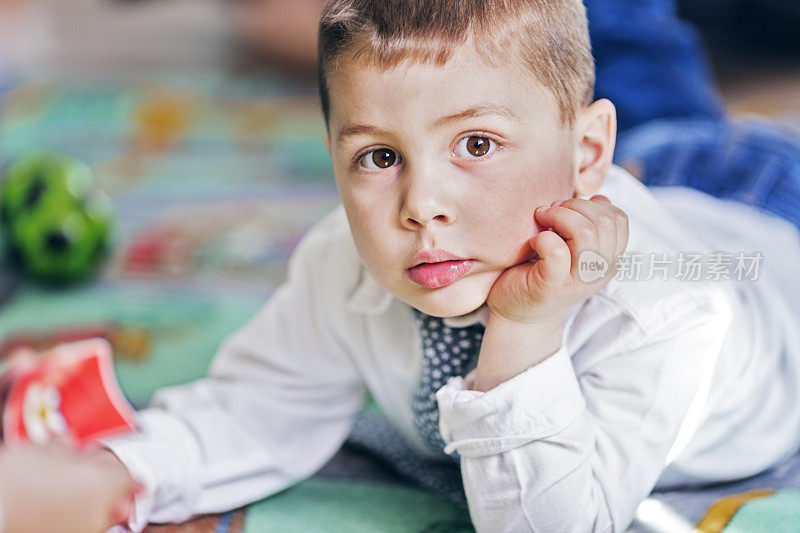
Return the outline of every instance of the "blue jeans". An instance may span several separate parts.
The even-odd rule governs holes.
[[[672,119],[655,120],[622,135],[615,157],[618,162],[633,172],[648,186],[682,186],[691,187],[715,197],[734,200],[755,206],[787,220],[800,229],[800,139],[790,132],[782,132],[776,125],[752,120],[736,122],[703,118]]]
[[[789,220],[800,228],[800,140],[796,135],[765,122],[736,122],[726,118],[712,82],[704,51],[692,27],[678,19],[672,0],[585,0],[597,69],[596,98],[608,98],[617,106],[619,131],[615,161],[633,170],[646,185],[688,186],[717,197],[736,200],[753,205]]]

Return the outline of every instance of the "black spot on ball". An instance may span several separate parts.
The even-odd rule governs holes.
[[[45,237],[45,246],[47,250],[57,253],[61,253],[67,250],[70,246],[70,242],[66,235],[61,230],[56,230],[48,233]]]
[[[9,243],[7,249],[8,257],[10,264],[17,267],[23,265],[23,255],[21,250],[16,243]]]
[[[46,183],[41,176],[36,176],[33,182],[30,186],[28,190],[23,204],[26,209],[31,210],[36,207],[46,189]]]

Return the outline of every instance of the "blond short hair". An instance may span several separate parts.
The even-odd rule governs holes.
[[[572,125],[578,110],[591,102],[594,86],[594,62],[592,57],[585,8],[580,0],[327,0],[321,17],[318,44],[319,84],[323,112],[327,124],[330,105],[327,77],[345,55],[387,69],[407,60],[443,65],[450,57],[454,49],[472,37],[482,45],[486,43],[487,61],[496,63],[508,60],[510,51],[556,99],[563,125]]]

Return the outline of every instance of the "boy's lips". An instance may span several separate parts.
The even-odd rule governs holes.
[[[423,287],[430,289],[440,288],[451,284],[463,277],[472,269],[474,260],[461,258],[443,250],[428,250],[417,253],[412,261],[413,266],[407,270],[407,275],[411,281]]]

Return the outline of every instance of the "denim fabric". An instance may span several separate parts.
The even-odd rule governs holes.
[[[715,90],[703,49],[695,31],[691,26],[679,20],[672,0],[585,0],[597,72],[595,94],[596,98],[608,98],[617,106],[619,131],[624,132],[651,120],[699,116],[719,119],[723,117],[722,107]]]
[[[774,124],[752,120],[741,121],[701,119],[668,119],[650,122],[619,137],[616,160],[635,174],[648,186],[684,186],[691,187],[716,197],[738,201],[755,206],[784,218],[800,228],[800,138],[794,132],[784,131]]]
[[[679,20],[672,0],[585,0],[597,71],[595,98],[608,98],[617,106],[619,135],[614,161],[633,170],[647,186],[679,185],[691,187],[717,197],[736,200],[759,207],[784,218],[800,227],[800,140],[790,132],[783,132],[775,125],[753,121],[733,122],[726,118],[712,82],[704,51],[695,31],[691,26]]]

